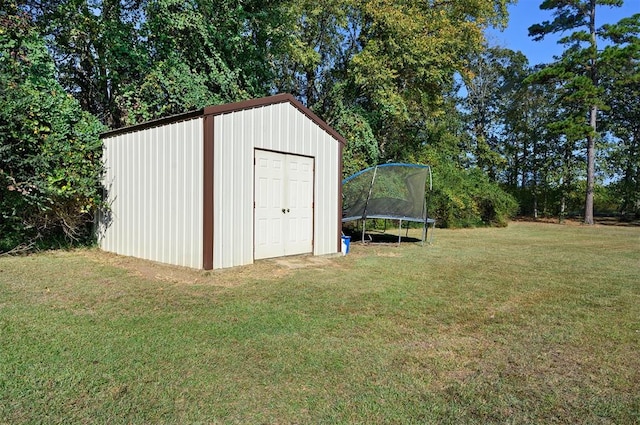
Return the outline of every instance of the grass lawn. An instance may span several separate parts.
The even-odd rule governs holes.
[[[0,423],[382,423],[577,423],[640,424],[640,228],[517,223],[501,229],[437,230],[432,247],[415,244],[362,246],[355,243],[347,257],[318,258],[310,257],[261,261],[251,266],[211,272],[193,271],[87,250],[0,258]]]

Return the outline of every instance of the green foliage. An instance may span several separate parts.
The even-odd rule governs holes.
[[[155,118],[169,116],[215,104],[224,103],[221,96],[209,90],[205,76],[192,72],[186,63],[170,59],[158,63],[144,78],[141,84],[120,96],[119,101],[121,109],[127,114],[123,121],[126,124],[134,124],[151,120]]]
[[[603,85],[605,89],[605,100],[609,108],[604,114],[603,124],[614,138],[614,142],[607,153],[606,160],[611,173],[616,178],[610,187],[619,203],[618,211],[624,215],[640,217],[640,13],[621,20],[617,24],[604,26],[603,35],[613,43],[604,49],[602,56],[607,66],[602,72]]]
[[[520,212],[559,214],[575,210],[576,191],[590,172],[577,165],[589,157],[582,154],[598,136],[586,115],[595,108],[618,144],[603,153],[625,211],[638,209],[638,137],[635,101],[637,89],[637,22],[630,18],[597,30],[597,37],[607,37],[613,44],[600,53],[595,48],[590,1],[545,0],[541,7],[554,15],[550,20],[530,27],[535,39],[564,30],[561,42],[566,48],[562,57],[525,80],[532,72],[521,53],[489,46],[483,38],[486,27],[506,24],[508,0],[397,1],[391,0],[331,0],[320,3],[307,0],[134,0],[125,2],[118,0],[23,0],[13,3],[34,19],[54,59],[57,81],[88,111],[113,128],[207,106],[280,92],[291,92],[347,138],[343,169],[346,176],[374,164],[392,161],[429,163],[449,187],[439,196],[445,223],[455,226],[484,223],[502,223],[511,212],[510,202],[502,202],[502,186],[521,201]],[[458,81],[465,83],[467,97],[457,103],[466,115],[461,118],[452,103],[458,94]],[[597,7],[620,5],[620,0],[596,0]],[[489,187],[480,175],[488,174]]]
[[[282,39],[287,22],[280,0],[269,1],[143,0],[125,1],[117,0],[60,0],[49,2],[22,0],[20,4],[35,20],[46,39],[56,65],[59,82],[80,101],[83,108],[99,117],[103,123],[113,128],[204,106],[266,95],[272,89],[276,69],[274,57],[284,50]]]
[[[366,110],[359,106],[354,106],[346,102],[345,92],[349,89],[345,82],[335,84],[324,103],[332,105],[326,111],[326,121],[346,139],[347,143],[343,153],[343,179],[361,170],[379,163],[380,154],[378,144],[368,119]]]
[[[295,93],[309,105],[313,107],[319,101],[331,96],[332,84],[342,85],[344,81],[335,81],[335,68],[344,65],[343,61],[350,55],[349,49],[344,47],[353,41],[348,28],[355,16],[352,0],[326,0],[319,2],[312,0],[294,0],[284,2],[285,18],[281,23],[280,34],[281,44],[273,59],[275,63],[275,77],[274,84],[277,91],[281,91]]]
[[[85,242],[91,239],[92,212],[101,201],[100,181],[101,171],[99,166],[101,149],[99,134],[103,127],[93,116],[81,110],[77,101],[67,93],[54,78],[54,68],[43,42],[26,17],[13,9],[0,14],[2,25],[0,32],[0,199],[0,252],[20,247],[30,247],[35,244],[46,246],[76,242]]]
[[[345,110],[337,118],[334,124],[334,128],[344,136],[347,141],[347,145],[343,152],[343,177],[346,177],[370,166],[377,164],[379,156],[378,146],[372,130],[369,124],[363,116],[354,110]]]
[[[79,101],[83,109],[97,116],[102,122],[111,127],[122,127],[125,113],[119,107],[118,98],[127,88],[138,83],[140,77],[148,67],[145,57],[147,53],[143,44],[139,42],[138,31],[140,26],[139,1],[124,2],[120,0],[60,0],[43,2],[35,0],[21,0],[22,10],[27,11],[46,40],[56,66],[57,81]]]
[[[35,21],[47,41],[55,63],[59,82],[80,101],[82,108],[98,116],[102,122],[113,128],[216,104],[285,91],[294,94],[345,136],[348,142],[344,155],[344,174],[348,175],[368,166],[389,160],[416,161],[427,139],[427,123],[448,113],[446,97],[453,87],[455,73],[465,73],[469,54],[483,49],[483,30],[490,25],[505,25],[507,0],[457,0],[449,2],[332,0],[319,3],[307,0],[226,0],[213,2],[208,0],[88,0],[58,0],[50,2],[23,0],[18,3]],[[462,144],[451,155],[461,156]]]
[[[434,172],[434,189],[431,200],[429,214],[438,220],[440,226],[453,228],[482,226],[480,225],[506,226],[509,219],[513,217],[518,211],[518,205],[515,199],[504,191],[498,184],[490,181],[486,175],[480,169],[464,169],[448,162],[438,163],[438,165]]]
[[[439,226],[452,228],[482,226],[506,226],[509,219],[518,212],[518,205],[515,199],[497,183],[490,180],[487,174],[477,167],[468,167],[466,156],[459,146],[463,145],[461,138],[463,125],[462,115],[453,109],[441,119],[434,120],[428,124],[428,140],[417,157],[418,161],[432,166],[433,178],[433,190],[429,197],[429,217],[435,217]]]
[[[520,206],[520,214],[539,216],[582,215],[587,209],[589,193],[594,195],[593,204],[596,211],[612,210],[612,202],[618,202],[618,210],[633,217],[640,208],[640,119],[638,115],[640,47],[640,15],[630,16],[613,25],[595,26],[595,12],[604,6],[620,6],[619,0],[585,1],[550,0],[542,2],[541,9],[553,12],[553,19],[531,26],[530,33],[537,41],[552,33],[563,33],[560,41],[565,47],[563,54],[552,63],[531,68],[521,54],[488,46],[484,50],[469,54],[467,71],[461,75],[466,88],[465,97],[458,102],[463,112],[464,147],[469,152],[468,157],[458,161],[463,167],[478,166],[516,198]],[[601,52],[597,48],[597,39],[605,39],[609,42]],[[610,181],[610,188],[604,190],[602,181]]]
[[[599,30],[596,26],[596,12],[600,6],[622,6],[622,0],[577,0],[573,1],[557,0],[546,0],[541,3],[540,9],[553,11],[555,19],[529,27],[529,35],[537,41],[552,33],[562,33],[563,37],[558,42],[566,46],[562,56],[553,63],[531,77],[531,81],[542,82],[554,86],[560,94],[557,98],[558,118],[554,123],[556,131],[561,131],[569,141],[584,139],[586,153],[585,157],[586,173],[584,220],[585,224],[593,224],[593,215],[595,176],[596,140],[599,136],[597,130],[598,110],[604,109],[603,94],[600,78],[600,70],[603,66],[597,43]],[[568,31],[573,31],[567,35],[563,35]]]
[[[241,82],[242,65],[235,67],[229,50],[235,48],[235,54],[241,54],[243,48],[242,40],[236,26],[242,24],[243,8],[235,2],[218,2],[159,0],[149,2],[144,11],[146,18],[141,32],[146,45],[150,52],[149,61],[151,68],[144,78],[142,84],[152,84],[151,90],[144,88],[138,92],[141,103],[151,103],[146,107],[152,110],[156,107],[157,97],[164,97],[168,103],[178,105],[184,96],[194,98],[202,97],[203,92],[209,91],[209,104],[241,99],[247,97]],[[157,79],[163,87],[154,88]],[[180,112],[186,111],[189,105],[185,105]],[[189,76],[195,77],[191,84]],[[155,117],[164,116],[159,112]]]
[[[620,199],[620,193],[617,189],[619,184],[610,184],[606,186],[601,185],[597,185],[595,189],[596,191],[596,201],[594,205],[594,210],[596,214],[611,215],[617,215],[620,211],[621,200]]]
[[[514,106],[514,95],[518,88],[528,67],[527,59],[522,53],[500,48],[486,46],[480,53],[473,52],[468,59],[468,67],[463,74],[464,85],[467,93],[460,103],[463,108],[465,121],[471,144],[470,149],[473,156],[473,161],[478,167],[487,172],[492,181],[497,181],[500,174],[504,172],[507,164],[506,143],[509,113],[510,109]]]
[[[462,73],[466,66],[465,58],[469,53],[482,48],[484,28],[491,23],[499,24],[506,15],[506,0],[500,1],[483,0],[479,1],[432,2],[409,1],[400,3],[388,0],[362,2],[358,4],[359,20],[355,23],[360,32],[358,38],[359,49],[350,60],[347,73],[357,90],[357,101],[371,112],[370,121],[382,156],[385,160],[412,156],[419,149],[422,142],[426,120],[441,116],[446,110],[443,96],[452,88],[455,72]]]

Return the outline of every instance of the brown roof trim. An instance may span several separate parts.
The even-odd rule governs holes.
[[[218,115],[281,103],[290,103],[343,145],[346,145],[346,139],[321,119],[289,93],[284,93],[271,96],[232,103],[206,107],[195,111],[191,111],[146,122],[101,133],[100,137],[104,138],[160,126],[190,119],[192,118],[210,115]]]
[[[292,95],[287,93],[233,103],[214,106],[204,108],[204,115],[218,115],[271,105],[281,103],[290,103],[343,145],[347,144],[345,138],[316,115],[312,111],[307,108]]]
[[[104,132],[99,135],[101,139],[118,135],[151,128],[173,123],[187,120],[193,118],[203,116],[203,109],[199,109],[199,110],[182,113],[149,121]]]

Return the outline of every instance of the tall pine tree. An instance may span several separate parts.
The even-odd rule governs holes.
[[[558,60],[538,73],[536,80],[549,82],[556,85],[562,92],[562,107],[571,113],[567,114],[559,125],[563,127],[567,138],[584,138],[586,142],[586,188],[584,214],[584,224],[594,224],[593,214],[597,128],[597,114],[601,105],[599,84],[596,15],[597,6],[622,6],[623,0],[544,0],[539,9],[553,11],[554,20],[534,25],[529,28],[529,34],[536,42],[551,34],[573,31],[570,35],[561,38],[558,42],[566,46],[564,53]]]

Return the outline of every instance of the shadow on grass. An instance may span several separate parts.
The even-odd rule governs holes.
[[[364,244],[393,244],[397,245],[399,242],[403,244],[406,243],[414,243],[421,242],[421,239],[407,234],[406,229],[401,230],[400,239],[397,232],[389,231],[375,230],[365,231]],[[345,235],[350,236],[351,238],[351,243],[362,243],[362,232],[354,231],[345,231]]]

